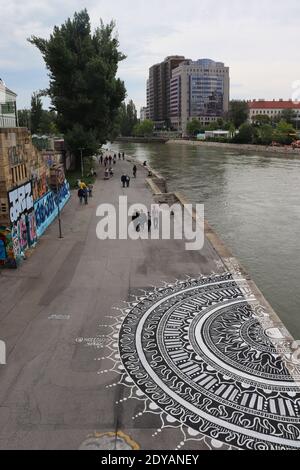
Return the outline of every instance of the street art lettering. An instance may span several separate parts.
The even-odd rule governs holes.
[[[23,213],[28,212],[33,209],[33,199],[31,182],[29,182],[13,190],[8,192],[9,206],[9,210],[11,223],[17,222],[20,217]]]
[[[58,205],[61,210],[70,198],[70,192],[69,185],[66,180],[62,186],[61,186],[60,190],[56,195],[54,192],[50,191],[37,201],[34,204],[34,208],[35,214],[37,235],[39,238],[58,215]]]
[[[31,181],[27,183],[9,192],[8,191],[9,209],[11,224],[11,237],[14,256],[17,264],[24,255],[26,250],[34,245],[37,240],[36,223],[35,221],[34,206]]]
[[[120,316],[111,317],[111,332],[107,358],[113,363],[110,370],[118,373],[120,378],[118,382],[126,387],[122,398],[116,404],[122,403],[132,398],[141,401],[140,412],[132,419],[141,420],[147,413],[155,414],[162,425],[152,436],[157,438],[165,427],[176,427],[183,432],[182,442],[178,444],[177,451],[190,441],[200,441],[208,447],[253,450],[300,449],[300,364],[292,357],[289,337],[276,330],[271,314],[260,304],[252,293],[247,282],[241,277],[226,273],[186,280],[156,288],[146,289],[120,310]]]

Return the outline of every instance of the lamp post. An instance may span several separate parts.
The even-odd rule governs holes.
[[[84,175],[84,170],[83,155],[83,150],[84,152],[85,148],[79,148],[81,155],[81,176],[83,179]]]

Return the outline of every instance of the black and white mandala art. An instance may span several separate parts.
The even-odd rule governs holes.
[[[117,317],[111,317],[111,334],[107,348],[112,365],[111,370],[119,374],[118,383],[128,388],[128,393],[123,400],[133,399],[144,400],[146,412],[158,413],[161,417],[162,427],[156,434],[166,427],[180,427],[184,436],[177,449],[181,448],[190,440],[202,440],[213,449],[224,445],[233,449],[300,449],[300,366],[290,360],[290,343],[279,326],[275,327],[272,318],[253,296],[245,280],[228,273],[186,280],[146,290],[120,310]],[[133,419],[142,419],[142,413]]]

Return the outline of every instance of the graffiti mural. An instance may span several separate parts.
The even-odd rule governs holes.
[[[15,259],[17,263],[24,255],[25,251],[36,243],[37,239],[37,235],[32,189],[31,181],[8,192],[9,210],[11,224],[11,235],[12,243]]]
[[[10,268],[14,268],[16,267],[16,263],[14,247],[12,236],[12,233],[10,228],[2,226],[0,226],[0,266],[8,267]]]
[[[33,179],[32,182],[32,188],[33,198],[35,202],[37,200],[46,194],[48,190],[48,188],[47,179],[46,172],[39,177]]]
[[[193,441],[202,442],[209,448],[221,448],[225,445],[231,449],[260,450],[300,449],[300,364],[291,355],[290,341],[284,330],[277,327],[270,313],[259,302],[253,294],[246,280],[230,273],[206,277],[192,278],[156,288],[148,288],[133,296],[133,301],[118,309],[121,314],[108,317],[111,331],[109,335],[110,342],[105,346],[105,358],[111,361],[112,367],[98,373],[116,372],[120,379],[108,388],[121,384],[124,388],[123,398],[116,401],[118,405],[132,399],[141,402],[138,413],[133,418],[139,427],[146,415],[157,415],[161,427],[152,435],[155,440],[165,429],[176,428],[182,432],[182,441],[178,442],[177,451]]]
[[[34,204],[34,209],[36,222],[36,226],[37,236],[40,237],[45,231],[50,224],[54,221],[58,214],[58,206],[60,211],[66,204],[70,197],[70,193],[69,184],[65,180],[62,186],[61,186],[60,190],[56,195],[54,192],[50,191],[37,201]]]

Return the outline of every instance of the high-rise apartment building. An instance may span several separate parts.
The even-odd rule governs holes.
[[[213,61],[209,59],[201,59],[197,61],[186,60],[173,70],[170,85],[170,120],[173,128],[182,131],[185,135],[188,122],[194,118],[199,119],[203,125],[207,125],[221,117],[229,110],[229,89],[230,85],[229,68],[225,67],[224,63]]]
[[[173,70],[179,66],[185,59],[183,56],[169,56],[161,63],[152,66],[149,71],[149,79],[147,83],[147,104],[149,119],[155,122],[157,128],[162,128],[169,123],[170,116],[170,86]]]

